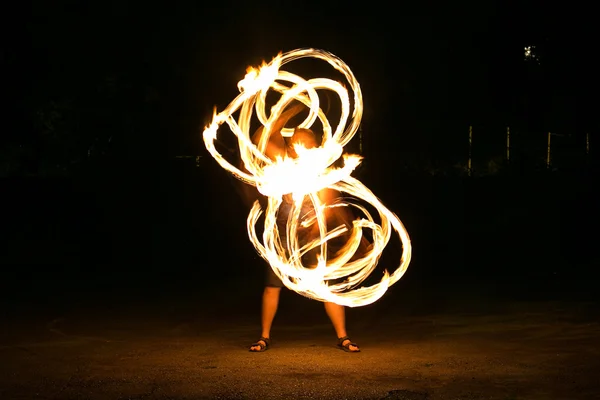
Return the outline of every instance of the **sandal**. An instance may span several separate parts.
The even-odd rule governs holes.
[[[260,337],[259,340],[251,345],[249,351],[252,352],[263,352],[269,349],[271,343],[270,338]],[[259,347],[261,348],[257,350],[253,350],[252,347]]]
[[[360,349],[357,344],[352,342],[348,336],[345,336],[340,338],[339,337],[337,347],[342,350],[346,352],[352,352],[350,353],[360,352]],[[357,348],[357,350],[351,350],[349,346],[353,346]],[[349,341],[345,345],[343,344],[345,341]]]

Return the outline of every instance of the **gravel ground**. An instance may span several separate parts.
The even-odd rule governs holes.
[[[273,331],[273,347],[264,353],[248,353],[247,346],[257,338],[257,314],[242,311],[227,313],[204,307],[204,311],[167,312],[163,309],[126,307],[106,312],[87,310],[65,312],[59,317],[20,317],[4,324],[0,339],[0,399],[347,399],[545,399],[600,399],[598,375],[600,368],[600,326],[596,303],[524,302],[506,304],[489,312],[452,310],[414,315],[390,312],[390,306],[348,310],[351,333],[363,350],[358,354],[347,354],[337,349],[331,327],[321,313],[315,318],[295,318],[294,307],[282,308]],[[311,305],[302,316],[315,314],[316,306]]]

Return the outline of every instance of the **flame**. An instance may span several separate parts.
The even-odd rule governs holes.
[[[410,261],[412,250],[409,236],[399,218],[382,204],[380,200],[363,184],[351,175],[362,159],[359,155],[343,154],[344,147],[358,130],[363,111],[362,94],[358,83],[349,67],[339,58],[328,52],[316,49],[299,49],[276,56],[272,61],[257,68],[249,67],[246,76],[238,83],[239,95],[220,113],[215,112],[211,124],[204,129],[203,137],[206,148],[219,164],[237,178],[256,187],[269,200],[264,211],[258,201],[254,203],[247,220],[248,235],[255,248],[268,263],[287,288],[312,299],[353,307],[362,306],[375,302],[404,275]],[[293,145],[297,157],[279,156],[272,159],[265,154],[272,127],[292,101],[299,101],[309,109],[308,116],[296,128],[310,129],[318,119],[322,126],[323,138],[321,145],[312,149],[298,144]],[[326,61],[346,78],[353,95],[352,108],[348,91],[341,83],[325,78],[304,79],[280,68],[287,63],[307,56]],[[391,273],[385,271],[380,282],[370,286],[358,287],[374,270],[385,247],[389,242],[392,231],[396,232],[402,244],[402,254],[398,268]],[[226,123],[237,138],[241,159],[247,172],[241,170],[230,163],[217,151],[214,144],[220,126]],[[331,90],[339,96],[342,113],[334,130],[320,106],[317,90]],[[343,224],[332,229],[327,225],[327,215],[335,209],[353,207],[362,217],[353,221],[350,227]],[[291,195],[293,199],[287,222],[284,242],[277,226],[277,215],[285,195]],[[252,143],[250,127],[253,109],[264,130],[258,144]],[[348,237],[342,249],[332,256],[327,253],[327,242],[342,235]],[[322,200],[320,195],[328,189],[347,194],[340,201],[329,203]],[[270,89],[282,95],[267,116],[265,98]],[[372,241],[367,250],[358,255],[364,230],[371,230]],[[312,250],[317,252],[317,265],[303,265],[303,256]],[[298,238],[299,232],[309,229],[317,233],[304,244]],[[258,236],[256,225],[264,213],[264,226],[262,238]],[[377,211],[379,224],[362,203],[371,205]],[[283,128],[280,133],[285,137],[291,137],[295,129]],[[332,166],[341,155],[345,164],[340,169]],[[303,204],[309,202],[313,213],[303,214]],[[237,122],[232,115],[239,111]]]

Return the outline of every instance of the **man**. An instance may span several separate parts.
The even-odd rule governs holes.
[[[274,161],[277,156],[281,157],[288,156],[295,157],[296,155],[293,149],[294,144],[300,144],[307,148],[317,147],[317,142],[315,136],[309,129],[297,129],[287,145],[280,132],[288,120],[300,112],[304,106],[298,105],[285,112],[273,127],[265,154]],[[249,347],[250,352],[262,352],[268,350],[271,344],[270,337],[271,327],[277,311],[281,289],[284,285],[271,268],[267,264],[265,286],[262,298],[261,321],[261,335],[258,341]],[[345,320],[345,310],[343,306],[334,303],[324,302],[325,310],[332,323],[338,339],[338,347],[347,352],[360,352],[358,345],[350,340],[347,334]],[[278,229],[281,235],[286,233],[285,227],[291,204],[291,195],[286,195],[277,217]],[[333,190],[325,189],[318,194],[323,202],[330,202],[337,195]],[[254,143],[258,143],[264,131],[260,128],[252,139]],[[312,232],[310,229],[298,232],[301,235],[309,236],[316,234],[313,226]],[[311,212],[312,205],[305,203],[302,210],[302,214]],[[347,216],[331,215],[331,220],[345,218],[347,224],[351,222]],[[285,243],[285,237],[282,237],[282,242]]]

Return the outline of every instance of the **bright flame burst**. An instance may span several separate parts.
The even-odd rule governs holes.
[[[361,90],[351,70],[341,59],[326,51],[314,49],[298,49],[278,56],[258,69],[249,68],[244,79],[238,83],[240,94],[220,113],[215,112],[212,123],[204,130],[203,137],[207,149],[220,165],[239,179],[255,187],[269,199],[265,214],[262,241],[257,234],[256,225],[264,211],[257,200],[254,204],[247,219],[249,239],[286,287],[312,299],[353,307],[362,306],[375,302],[404,274],[410,261],[412,249],[409,237],[399,218],[384,206],[372,192],[351,174],[361,161],[361,156],[343,154],[343,148],[358,130],[363,110]],[[296,144],[297,157],[277,157],[274,161],[265,154],[272,127],[292,101],[299,101],[309,109],[308,117],[296,128],[310,129],[318,119],[322,126],[323,138],[320,146],[308,149]],[[325,78],[305,79],[280,69],[285,63],[308,57],[324,60],[345,76],[354,95],[352,113],[348,91],[341,83]],[[371,286],[358,287],[375,268],[381,255],[394,229],[401,240],[403,251],[399,267],[391,274],[385,271],[380,282]],[[214,147],[218,129],[223,123],[227,124],[238,140],[241,159],[247,172],[240,170],[226,160]],[[332,90],[340,97],[342,113],[334,130],[320,106],[317,90]],[[353,207],[362,217],[353,221],[350,230],[344,225],[328,230],[326,216],[328,210],[339,206]],[[294,200],[287,221],[285,241],[281,240],[277,225],[277,214],[286,194],[292,194]],[[328,258],[326,242],[343,234],[350,234],[341,251]],[[330,189],[347,194],[335,204],[325,204],[316,194],[323,189]],[[253,109],[265,132],[256,145],[252,141],[250,126]],[[316,225],[319,234],[308,242],[300,244],[297,235],[300,228]],[[265,99],[270,89],[282,95],[267,117]],[[364,228],[371,231],[372,243],[363,254],[355,254],[361,243]],[[302,256],[313,249],[318,252],[316,266],[303,266]],[[381,222],[377,223],[365,207],[351,198],[370,204],[377,210]],[[308,200],[314,209],[310,216],[301,215],[302,203]],[[295,129],[283,128],[281,134],[285,137],[292,137]],[[338,169],[332,165],[342,155],[344,159],[344,166]],[[239,110],[237,122],[232,115]]]

